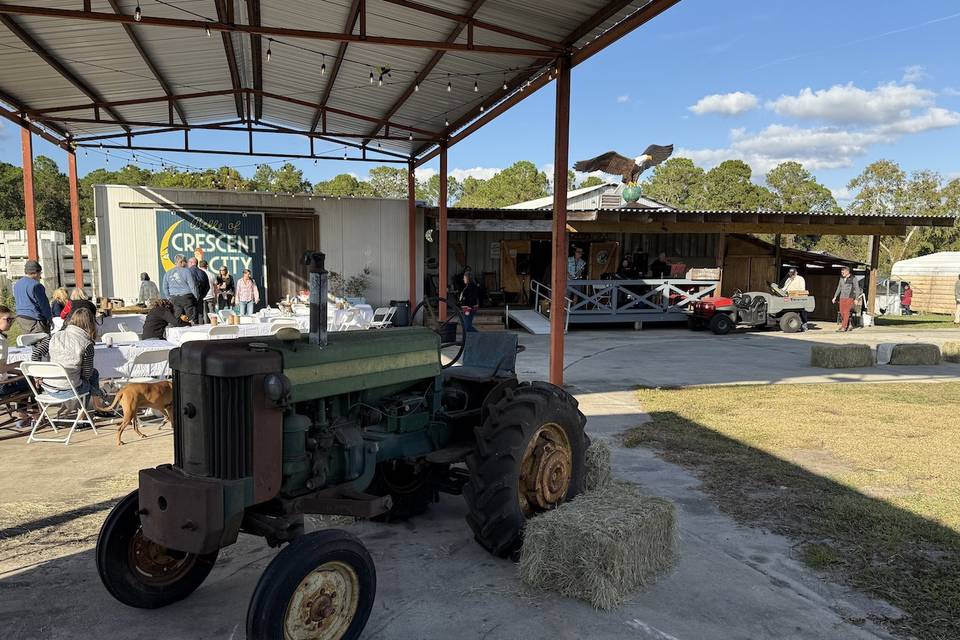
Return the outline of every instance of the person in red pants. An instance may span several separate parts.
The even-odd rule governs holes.
[[[850,331],[850,315],[855,301],[862,293],[859,283],[853,275],[848,267],[841,268],[841,276],[834,296],[832,302],[835,304],[839,303],[839,308],[841,319],[841,326],[836,331]]]

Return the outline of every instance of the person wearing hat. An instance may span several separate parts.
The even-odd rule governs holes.
[[[138,298],[138,302],[149,307],[152,301],[160,298],[160,293],[156,283],[150,280],[149,274],[145,272],[140,274],[141,281]]]
[[[52,321],[52,313],[50,303],[41,280],[42,266],[35,260],[27,260],[24,269],[25,276],[17,280],[13,288],[15,303],[16,318],[11,329],[8,334],[8,344],[15,344],[17,336],[30,333],[49,333]]]
[[[788,271],[788,275],[783,284],[782,288],[788,294],[793,294],[805,296],[808,295],[804,277],[800,275],[795,267],[791,267]],[[801,331],[805,331],[808,327],[808,315],[806,310],[802,308],[798,311],[802,320]]]

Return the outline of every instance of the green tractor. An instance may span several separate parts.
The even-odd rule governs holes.
[[[263,537],[271,547],[287,543],[262,574],[249,604],[246,625],[249,640],[358,638],[374,604],[377,574],[364,544],[345,531],[330,529],[304,534],[304,514],[335,514],[366,518],[397,519],[422,513],[440,492],[464,495],[468,509],[467,521],[477,541],[496,556],[509,557],[519,549],[525,520],[578,495],[584,483],[585,419],[571,395],[550,383],[519,383],[515,373],[517,336],[507,333],[472,333],[458,340],[452,335],[458,310],[451,308],[449,321],[424,322],[435,326],[334,333],[326,333],[326,275],[323,253],[309,253],[311,323],[309,337],[289,328],[270,338],[189,342],[170,354],[174,391],[174,463],[139,471],[139,487],[114,507],[101,529],[95,554],[103,584],[116,599],[133,607],[158,608],[188,597],[208,576],[221,549],[237,541],[239,532]],[[428,318],[431,306],[420,303],[413,315]],[[451,358],[441,358],[444,349],[457,351]]]

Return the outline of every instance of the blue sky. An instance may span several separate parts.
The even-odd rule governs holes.
[[[960,5],[954,0],[925,0],[921,2],[864,1],[686,0],[574,70],[570,161],[590,157],[611,149],[637,156],[648,143],[672,144],[706,168],[728,158],[743,158],[761,175],[781,160],[798,159],[841,198],[846,197],[845,184],[869,163],[880,158],[892,158],[908,170],[933,169],[948,177],[960,177],[960,75],[955,66],[960,57]],[[553,84],[450,150],[452,174],[486,176],[523,158],[549,170],[553,161]],[[295,161],[314,182],[346,171],[364,178],[370,166],[358,163]],[[231,165],[250,175],[257,158],[171,154],[167,159],[195,167]],[[13,126],[5,122],[0,129],[0,160],[20,164],[19,136]],[[105,163],[102,155],[79,156],[81,175]],[[38,140],[35,153],[49,155],[65,166],[63,153]],[[283,136],[263,136],[262,147],[282,153]],[[196,132],[192,144],[217,146],[216,134]],[[435,160],[421,169],[423,176],[439,168]]]

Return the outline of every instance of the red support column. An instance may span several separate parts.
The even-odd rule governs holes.
[[[21,132],[23,167],[23,195],[28,252],[29,259],[38,260],[37,236],[34,195],[32,136],[31,131],[22,127]]]
[[[75,281],[75,287],[82,290],[84,286],[82,246],[82,234],[80,216],[79,191],[75,150],[68,152],[68,164],[70,203],[73,242]]]
[[[553,224],[552,231],[552,276],[550,314],[551,331],[550,338],[549,381],[558,386],[563,384],[564,346],[566,319],[567,256],[568,251],[567,232],[568,149],[569,145],[570,88],[571,61],[569,55],[559,58],[556,86],[554,180]]]
[[[438,205],[439,210],[438,225],[438,233],[439,237],[438,246],[439,296],[442,301],[447,299],[448,273],[447,203],[448,195],[448,159],[446,142],[443,141],[440,147],[439,190]],[[446,320],[446,307],[441,301],[438,311],[440,320]]]
[[[417,303],[416,297],[417,293],[417,247],[418,241],[416,229],[416,223],[415,170],[412,161],[408,166],[407,186],[408,190],[407,198],[408,204],[408,239],[409,295],[410,313],[412,313]]]

